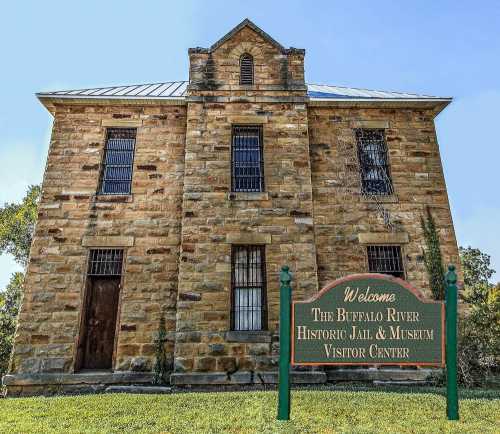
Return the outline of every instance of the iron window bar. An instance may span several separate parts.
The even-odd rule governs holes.
[[[93,249],[89,251],[88,276],[120,276],[122,272],[123,254],[123,249]]]
[[[232,192],[264,192],[263,148],[262,150],[262,126],[233,126],[232,135]]]
[[[112,128],[107,130],[107,134],[99,193],[102,194],[130,194],[131,188],[133,164],[136,136],[136,128]]]
[[[265,247],[260,245],[232,245],[232,254],[231,281],[232,285],[231,316],[231,330],[242,331],[254,331],[267,329],[267,307],[265,253]]]
[[[240,85],[254,85],[254,68],[253,57],[247,53],[244,53],[240,58]]]
[[[387,148],[385,137],[385,133],[383,129],[356,129],[355,131],[358,150],[358,156],[360,165],[362,194],[369,195],[389,195],[393,194],[393,187],[389,168]]]
[[[389,245],[372,245],[367,247],[367,251],[369,272],[385,274],[404,279],[405,275],[402,257],[401,246]]]

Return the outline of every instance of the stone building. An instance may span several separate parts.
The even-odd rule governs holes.
[[[41,93],[36,96],[54,117],[54,121],[36,229],[31,251],[10,374],[3,379],[11,394],[69,390],[100,390],[110,385],[150,382],[155,358],[155,338],[162,315],[166,319],[167,339],[165,346],[173,384],[213,384],[275,382],[278,350],[279,270],[284,263],[294,272],[294,299],[307,299],[332,280],[347,274],[371,271],[393,274],[428,292],[427,278],[422,258],[423,238],[419,219],[429,207],[438,225],[444,261],[458,263],[458,252],[433,119],[451,102],[450,98],[305,84],[303,49],[285,48],[247,19],[210,47],[189,49],[189,81]],[[305,372],[302,381],[325,381],[324,372]]]

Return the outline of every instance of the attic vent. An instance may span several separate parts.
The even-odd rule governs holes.
[[[240,85],[254,85],[254,76],[253,57],[246,53],[241,56],[240,61]]]

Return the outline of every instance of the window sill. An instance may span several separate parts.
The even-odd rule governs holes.
[[[233,201],[258,201],[269,200],[269,196],[268,192],[229,192],[227,198],[228,196],[228,200]]]
[[[271,332],[266,330],[261,331],[226,331],[225,338],[226,342],[251,343],[271,343]]]
[[[397,195],[393,194],[389,195],[377,195],[374,197],[368,197],[361,195],[361,201],[364,203],[373,203],[377,202],[384,203],[399,203],[399,199]]]
[[[95,202],[114,203],[128,203],[133,202],[133,195],[131,194],[95,194],[93,198]]]

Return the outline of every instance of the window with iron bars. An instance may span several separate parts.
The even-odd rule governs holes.
[[[368,262],[369,272],[386,274],[403,279],[405,278],[404,268],[403,264],[401,248],[400,246],[388,245],[372,245],[367,247]]]
[[[232,268],[231,272],[232,278],[231,330],[240,331],[254,331],[267,329],[266,269],[265,264],[265,251],[264,246],[256,245],[232,245]]]
[[[260,192],[264,191],[263,152],[262,145],[262,126],[233,126],[232,133],[232,192]]]
[[[391,195],[393,192],[393,187],[390,175],[385,134],[383,129],[356,129],[355,131],[358,150],[358,156],[360,165],[362,193],[370,195]]]
[[[89,251],[88,276],[120,276],[122,272],[123,254],[123,249],[93,249]]]
[[[245,52],[240,58],[240,85],[254,85],[254,70],[253,57]]]
[[[99,194],[130,194],[132,178],[134,153],[136,137],[136,129],[132,128],[112,128],[107,130],[106,142],[102,168]]]

